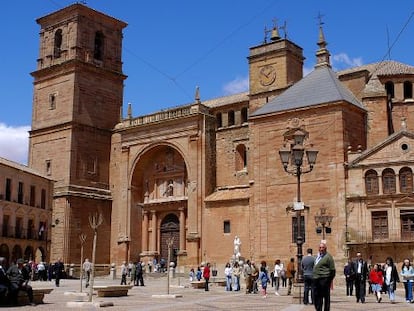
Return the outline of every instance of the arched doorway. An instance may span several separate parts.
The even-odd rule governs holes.
[[[10,253],[9,248],[7,244],[3,244],[1,245],[0,246],[0,257],[2,257],[6,258],[7,262],[8,265],[10,262]]]
[[[24,253],[24,259],[27,260],[32,260],[34,259],[33,248],[32,246],[27,246]]]
[[[13,248],[12,252],[11,261],[10,260],[9,264],[13,263],[11,262],[15,263],[17,259],[23,258],[23,253],[22,249],[20,245],[15,245]]]
[[[173,237],[173,243],[171,249],[170,259],[176,264],[177,262],[177,255],[179,248],[179,220],[176,215],[171,213],[165,216],[161,223],[160,230],[160,258],[164,258],[167,263],[168,257],[168,241]]]
[[[35,262],[37,263],[46,261],[46,258],[44,249],[41,247],[40,247],[36,249],[35,256]]]

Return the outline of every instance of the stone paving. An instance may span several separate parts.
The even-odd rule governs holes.
[[[304,305],[293,302],[292,296],[286,296],[286,288],[280,289],[280,296],[275,296],[273,288],[269,285],[267,299],[260,294],[245,294],[244,290],[237,292],[226,292],[224,287],[212,284],[208,293],[202,289],[194,289],[189,286],[189,281],[183,277],[170,278],[170,288],[168,297],[167,279],[166,275],[153,274],[145,276],[145,287],[132,287],[127,297],[101,297],[93,296],[93,303],[114,303],[105,309],[125,311],[130,310],[143,310],[147,311],[156,310],[237,310],[278,310],[282,311],[315,310],[313,305]],[[103,309],[94,304],[86,303],[77,304],[78,298],[76,294],[80,292],[80,280],[67,279],[62,281],[60,288],[55,288],[53,282],[32,282],[32,287],[50,287],[54,288],[51,294],[46,295],[42,305],[7,308],[7,310],[90,310]],[[388,297],[384,294],[382,303],[376,303],[374,295],[368,295],[365,304],[356,303],[355,297],[348,297],[344,296],[345,289],[341,287],[333,288],[331,295],[331,310],[381,310],[385,308],[389,310],[414,310],[414,304],[408,304],[403,300],[404,290],[401,283],[397,291],[396,304],[390,304]],[[120,280],[101,277],[95,279],[95,285],[101,285],[120,284]],[[183,296],[179,298],[169,298],[174,294]],[[88,301],[87,296],[83,300]],[[83,290],[89,292],[89,289]]]

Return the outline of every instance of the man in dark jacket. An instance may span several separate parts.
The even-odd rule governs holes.
[[[0,305],[2,305],[6,304],[7,300],[7,296],[9,293],[11,288],[11,284],[9,278],[7,277],[6,270],[6,258],[2,257],[0,257]]]
[[[30,279],[30,273],[27,268],[25,268],[23,259],[18,259],[16,265],[11,266],[7,271],[7,275],[11,283],[11,289],[10,296],[13,303],[17,305],[17,299],[19,291],[25,291],[27,294],[31,305],[35,305],[33,301],[33,292],[32,288],[28,283]]]
[[[359,303],[357,302],[365,303],[366,289],[366,281],[369,273],[367,263],[365,260],[364,261],[360,252],[359,253],[358,251],[356,260],[353,262],[352,269],[355,276],[355,286],[356,302]]]
[[[135,280],[136,284],[134,285],[139,286],[144,286],[143,271],[143,263],[141,261],[137,261],[139,262],[136,265],[136,275]]]
[[[60,258],[54,263],[53,267],[53,271],[55,278],[55,283],[56,287],[59,287],[60,285],[60,279],[63,278],[64,272],[64,265]]]

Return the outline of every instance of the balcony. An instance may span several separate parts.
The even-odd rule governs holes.
[[[373,236],[373,231],[353,231],[349,232],[348,240],[350,244],[357,243],[371,243],[375,244],[386,243],[394,243],[398,242],[403,243],[414,242],[414,231],[403,231],[403,232],[399,229],[389,229],[387,233],[387,231],[380,232],[376,232]]]

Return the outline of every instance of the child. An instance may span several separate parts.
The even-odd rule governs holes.
[[[268,274],[266,270],[266,267],[262,266],[260,269],[260,271],[258,279],[260,281],[262,289],[263,294],[263,298],[266,298],[267,296],[267,283],[271,281],[270,280]]]
[[[202,277],[202,272],[200,267],[197,268],[196,277],[198,281],[200,281]]]
[[[190,282],[194,281],[195,273],[193,268],[192,267],[189,273],[189,280]]]
[[[384,280],[382,271],[379,266],[378,264],[375,264],[373,268],[370,272],[369,274],[369,278],[371,285],[372,290],[376,297],[376,302],[380,303],[382,299],[381,295],[381,291],[383,284]]]

